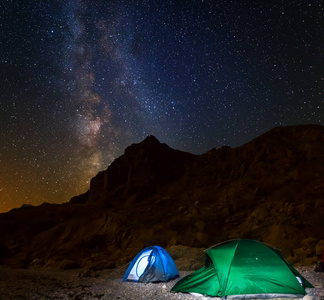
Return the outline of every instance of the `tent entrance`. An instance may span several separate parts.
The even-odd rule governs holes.
[[[140,256],[136,262],[133,266],[127,278],[127,280],[132,280],[137,281],[144,272],[146,268],[149,263],[152,250],[150,248],[150,250],[143,252]]]

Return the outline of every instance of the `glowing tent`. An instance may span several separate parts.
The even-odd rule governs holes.
[[[166,250],[158,246],[151,246],[144,249],[137,254],[130,264],[123,278],[123,281],[130,281],[147,283],[150,282],[157,282],[168,281],[175,278],[179,277],[179,273],[173,260],[169,254]]]
[[[254,240],[241,239],[225,242],[209,249],[205,250],[206,256],[204,267],[188,275],[177,282],[171,290],[173,292],[178,292],[197,293],[211,296],[224,297],[247,298],[268,298],[291,297],[299,297],[306,294],[305,287],[313,287],[300,273],[283,258],[279,250]]]

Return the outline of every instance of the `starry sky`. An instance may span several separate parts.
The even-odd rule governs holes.
[[[321,0],[304,1],[232,0],[62,0],[3,0],[0,7],[0,213],[25,204],[38,205],[44,202],[57,203],[67,202],[72,197],[86,191],[89,187],[90,179],[103,170],[131,144],[140,142],[150,134],[173,148],[197,154],[226,145],[236,148],[276,126],[304,124],[324,124],[324,5]]]

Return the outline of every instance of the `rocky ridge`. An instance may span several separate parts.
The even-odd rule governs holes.
[[[157,244],[170,250],[171,256],[184,246],[205,248],[222,241],[234,238],[248,238],[257,239],[282,249],[284,256],[292,263],[312,264],[318,260],[323,251],[324,211],[324,127],[319,125],[302,125],[304,126],[277,127],[246,144],[237,148],[224,147],[212,150],[202,155],[195,155],[175,150],[151,136],[140,143],[129,146],[123,155],[115,160],[106,170],[99,173],[91,180],[90,189],[84,194],[72,198],[69,203],[58,205],[45,203],[37,207],[23,207],[0,215],[0,263],[4,266],[20,268],[40,266],[48,268],[70,269],[87,268],[94,270],[113,268],[129,262],[135,254],[147,245]]]

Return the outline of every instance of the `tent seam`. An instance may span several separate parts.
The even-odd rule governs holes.
[[[163,256],[162,263],[163,272],[163,276],[165,277],[166,271],[164,267],[164,260],[165,256],[162,249],[157,250],[160,252],[161,251]],[[167,279],[165,278],[164,278],[165,280]]]
[[[225,295],[226,297],[225,292],[227,288],[229,278],[231,271],[233,261],[236,254],[237,249],[239,244],[239,239],[237,243],[238,244],[236,244],[233,256],[231,262],[230,266],[226,280],[226,282],[224,292],[224,297]]]

